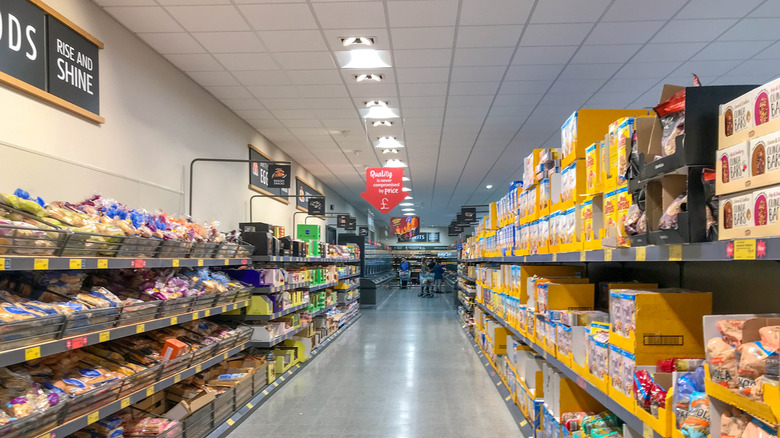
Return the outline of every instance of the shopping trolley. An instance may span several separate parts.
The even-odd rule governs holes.
[[[399,271],[399,276],[400,284],[401,288],[406,288],[409,282],[411,274],[411,272],[407,270],[408,271]]]
[[[434,295],[433,291],[434,277],[433,273],[421,273],[420,276],[421,292],[417,295],[420,297],[433,297]]]

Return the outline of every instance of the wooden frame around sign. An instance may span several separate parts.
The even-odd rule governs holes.
[[[5,73],[0,72],[0,82],[48,103],[66,110],[75,114],[83,118],[98,124],[105,124],[105,118],[88,110],[84,109],[61,98],[38,88]],[[40,0],[27,0],[29,1],[85,38],[97,46],[100,50],[104,49],[104,44],[95,37],[65,17],[47,4]]]
[[[310,188],[320,196],[325,197],[325,195],[304,180],[296,176],[295,179]],[[303,208],[297,205],[297,200],[298,194],[297,185],[296,183],[295,193],[296,209],[302,212],[308,212],[308,209]],[[323,216],[312,216],[320,219],[324,220],[327,219]]]
[[[274,194],[260,187],[250,184],[248,186],[249,189],[265,195],[272,195],[270,198],[287,205],[291,204],[289,200],[278,196],[273,196]],[[269,161],[273,161],[269,156],[259,150],[258,148],[251,144],[249,144],[248,147]]]

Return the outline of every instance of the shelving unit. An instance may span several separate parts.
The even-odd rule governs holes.
[[[264,348],[269,348],[273,347],[282,342],[293,337],[301,331],[307,328],[310,324],[301,324],[300,326],[281,336],[276,337],[270,341],[251,341],[249,345],[253,347]]]
[[[251,261],[246,258],[196,258],[120,258],[72,257],[42,257],[20,256],[4,256],[0,260],[0,271],[31,271],[54,270],[91,270],[114,269],[147,268],[209,267],[240,266],[247,266]]]
[[[295,283],[287,284],[279,286],[275,286],[257,287],[253,289],[253,294],[266,294],[275,293],[292,290],[310,288],[312,282],[301,282],[299,283]]]
[[[305,303],[300,305],[289,308],[279,312],[274,313],[270,315],[245,315],[239,316],[236,318],[241,318],[242,320],[249,321],[266,322],[301,310],[306,309],[309,305],[309,303]]]
[[[346,258],[327,258],[305,257],[277,256],[252,256],[251,260],[254,262],[268,262],[291,263],[355,263],[360,262],[360,259]]]

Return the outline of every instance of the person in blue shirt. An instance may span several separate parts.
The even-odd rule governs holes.
[[[436,261],[434,268],[433,266],[434,280],[434,288],[436,293],[443,293],[442,286],[444,269],[440,261]]]
[[[403,257],[400,266],[400,272],[401,288],[406,290],[409,277],[410,263]]]
[[[400,266],[400,270],[405,272],[409,270],[410,266],[409,262],[404,258],[403,257]]]

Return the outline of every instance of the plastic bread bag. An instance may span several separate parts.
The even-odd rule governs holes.
[[[668,391],[663,388],[658,384],[654,383],[651,389],[650,397],[651,407],[650,412],[654,417],[658,418],[659,414],[659,409],[666,408],[666,399]]]
[[[627,214],[624,224],[625,232],[628,235],[635,235],[639,233],[639,222],[643,216],[643,212],[642,212],[637,204],[632,204],[629,208]]]
[[[778,432],[777,428],[775,428],[755,418],[751,418],[746,426],[741,438],[778,438]]]
[[[618,427],[622,426],[623,422],[616,415],[609,411],[605,411],[595,415],[583,418],[582,423],[582,429],[585,434],[589,434],[593,429]]]
[[[739,347],[742,343],[742,333],[744,324],[747,319],[727,319],[718,321],[717,320],[716,327],[723,337],[723,341],[734,347]]]
[[[654,109],[658,116],[661,125],[663,129],[661,141],[662,147],[662,156],[666,156],[673,155],[676,151],[676,137],[684,133],[685,117],[685,89],[682,89],[663,102],[656,106]]]
[[[728,405],[721,415],[720,423],[721,425],[721,438],[741,438],[747,425],[750,420],[750,416],[736,408]]]
[[[732,346],[726,343],[723,338],[717,337],[709,340],[706,345],[706,354],[710,369],[711,376],[711,380],[716,383],[725,387],[736,388],[737,383],[738,367],[736,356],[736,349]]]
[[[708,438],[710,425],[710,403],[709,398],[705,392],[695,392],[690,395],[690,403],[687,416],[683,422],[680,429],[684,437],[689,438]]]
[[[754,400],[762,400],[762,384],[761,379],[766,372],[767,358],[772,355],[777,356],[777,353],[763,347],[762,343],[759,341],[742,344],[738,351],[739,360],[738,365],[738,391],[743,395]]]
[[[676,198],[667,208],[659,222],[659,229],[666,230],[673,230],[678,228],[678,214],[686,210],[687,206],[687,193],[683,193]]]
[[[759,329],[759,333],[762,344],[765,349],[778,353],[780,350],[780,325],[773,326],[769,326],[763,327]]]
[[[591,430],[589,434],[590,438],[622,438],[622,428],[620,431],[616,428],[597,428],[592,430]]]
[[[687,416],[689,407],[691,394],[698,392],[704,392],[704,372],[703,368],[699,368],[693,372],[686,373],[679,377],[677,383],[677,390],[674,394],[675,411],[678,427],[679,427]]]
[[[640,370],[634,373],[634,395],[638,406],[650,412],[651,401],[650,398],[652,389],[654,382],[649,373],[645,370]]]

